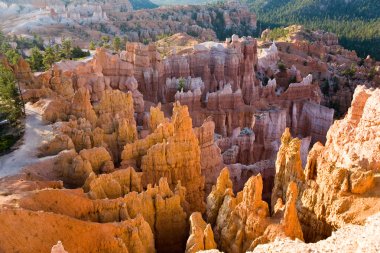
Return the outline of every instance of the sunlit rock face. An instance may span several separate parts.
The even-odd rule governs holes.
[[[143,175],[143,184],[155,183],[162,177],[167,177],[169,185],[173,188],[179,180],[186,189],[186,199],[190,204],[192,210],[199,210],[204,213],[204,178],[201,174],[200,148],[198,139],[192,130],[192,123],[186,106],[182,106],[176,103],[173,110],[172,122],[174,131],[172,136],[162,142],[155,145],[148,149],[146,155],[142,157],[141,164]]]
[[[205,222],[202,218],[201,213],[195,211],[190,217],[190,235],[187,241],[186,248],[186,253],[194,253],[198,252],[202,250],[206,250],[215,249],[217,246],[214,240],[213,232],[211,226]]]
[[[377,109],[372,109],[379,95],[378,90],[369,90],[362,87],[357,87],[352,106],[344,119],[335,122],[328,132],[326,145],[324,146],[320,143],[316,143],[309,153],[306,166],[303,171],[300,158],[300,140],[291,138],[289,131],[285,131],[282,138],[282,143],[277,158],[275,183],[272,194],[272,209],[278,199],[284,200],[287,186],[291,181],[295,181],[298,185],[300,192],[297,202],[297,207],[305,238],[308,241],[316,241],[330,235],[332,231],[342,227],[347,223],[360,224],[369,216],[379,211],[379,198],[377,194],[376,177],[378,170],[376,165],[377,157],[374,150],[378,149],[378,138],[370,133],[376,128],[376,122],[379,117],[375,117]],[[360,145],[368,147],[367,152],[352,155],[360,149],[354,149]],[[368,139],[361,137],[364,132]],[[362,212],[363,205],[367,211]],[[348,150],[353,153],[347,155]]]
[[[379,226],[380,218],[378,214],[368,217],[364,225],[348,225],[339,229],[328,238],[320,241],[314,244],[307,244],[297,240],[281,239],[275,240],[274,242],[264,245],[259,245],[253,252],[257,253],[272,252],[284,252],[288,253],[293,252],[301,252],[310,251],[323,252],[327,251],[332,252],[339,252],[343,251],[348,252],[353,252],[357,251],[374,253],[378,251],[379,243],[376,236],[379,232]]]
[[[221,173],[216,183],[207,199],[207,220],[213,228],[214,233],[218,248],[226,252],[245,252],[253,249],[259,244],[271,242],[277,237],[289,237],[293,239],[297,238],[303,241],[303,235],[300,223],[297,216],[296,203],[298,192],[296,183],[292,182],[287,193],[286,205],[281,202],[277,203],[275,212],[271,218],[269,211],[268,204],[262,200],[263,181],[261,175],[251,177],[245,185],[243,191],[239,192],[235,198],[232,189],[232,183],[229,177],[229,172],[226,167]]]

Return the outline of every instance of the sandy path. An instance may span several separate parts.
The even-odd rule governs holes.
[[[52,136],[52,129],[51,125],[46,125],[42,123],[41,117],[41,113],[38,108],[34,108],[32,105],[28,104],[26,106],[26,121],[25,132],[22,145],[16,150],[11,153],[5,155],[0,157],[0,178],[6,176],[15,174],[21,170],[24,167],[40,160],[37,156],[38,148],[44,140],[49,140]]]

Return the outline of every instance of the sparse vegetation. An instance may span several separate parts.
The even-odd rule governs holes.
[[[178,85],[177,90],[179,91],[183,91],[185,87],[185,80],[182,78],[180,78],[178,82]]]
[[[368,78],[369,80],[373,80],[373,79],[375,76],[377,72],[375,68],[373,68],[375,67],[371,68],[370,73],[369,71]]]
[[[284,63],[281,61],[279,61],[277,65],[278,69],[282,72],[286,71],[286,67]]]
[[[17,86],[16,80],[12,70],[5,66],[0,63],[0,111],[3,116],[3,118],[7,119],[12,123],[16,122],[23,113],[23,106]]]
[[[5,152],[11,148],[9,147],[11,147],[16,143],[19,138],[17,136],[11,135],[1,135],[0,138],[0,154],[4,153]]]
[[[109,43],[110,41],[110,37],[108,36],[102,36],[101,39],[100,43],[99,41],[99,46],[105,47],[108,48],[110,47]]]
[[[186,32],[188,33],[187,34],[193,37],[198,37],[199,35],[196,31],[190,30]]]
[[[122,42],[120,38],[121,37],[115,37],[113,40],[113,49],[115,52],[119,52],[121,48],[121,44]]]
[[[289,35],[289,31],[285,29],[282,27],[278,28],[275,28],[271,30],[270,31],[263,39],[271,41],[275,41],[280,39],[281,38],[285,38]]]
[[[161,34],[157,36],[156,39],[157,40],[162,40],[170,37],[172,34]]]
[[[144,39],[143,40],[143,44],[145,45],[149,45],[150,41],[150,40],[146,38]]]
[[[45,52],[43,58],[43,64],[45,68],[45,69],[49,69],[52,65],[57,60],[56,57],[57,57],[56,53],[53,49],[52,47],[47,47],[45,50]]]
[[[94,41],[91,41],[89,44],[89,50],[95,50],[96,49],[96,45]]]
[[[71,59],[72,57],[72,43],[71,39],[67,38],[64,38],[62,41],[62,46],[61,50],[62,54],[62,57],[66,59]]]
[[[90,52],[88,51],[84,51],[79,47],[78,46],[74,47],[71,51],[72,57],[74,59],[79,59],[90,56]]]
[[[341,74],[349,78],[353,78],[354,77],[356,73],[355,66],[353,65],[351,65],[351,67],[344,70],[343,70]]]
[[[34,47],[31,52],[31,56],[29,57],[28,62],[29,63],[32,70],[33,71],[40,71],[44,69],[43,59],[43,55],[38,47]]]

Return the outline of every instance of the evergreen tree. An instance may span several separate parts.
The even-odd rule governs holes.
[[[120,37],[118,37],[116,36],[113,41],[113,48],[115,52],[119,52],[121,47],[121,41]]]
[[[14,65],[17,64],[18,60],[19,60],[20,56],[17,52],[17,51],[11,48],[7,50],[6,49],[5,54],[9,62]]]
[[[72,43],[71,39],[63,39],[62,42],[62,53],[65,59],[71,59],[72,57]]]
[[[110,40],[109,36],[102,36],[101,39],[101,46],[105,46],[104,47],[108,46]]]
[[[183,92],[185,87],[185,80],[181,77],[179,80],[177,90],[181,92]]]
[[[75,60],[76,59],[85,57],[90,56],[90,52],[88,51],[84,51],[79,47],[77,46],[72,49],[72,56]]]
[[[16,122],[19,117],[21,117],[22,113],[23,104],[17,87],[15,77],[11,69],[7,68],[0,63],[0,112],[3,113],[10,122]]]
[[[39,49],[36,47],[34,47],[31,52],[31,55],[28,61],[32,70],[35,71],[40,71],[42,70],[44,66],[43,61],[43,56]]]
[[[95,45],[94,41],[91,41],[89,44],[89,50],[95,50],[96,49],[96,45]]]
[[[53,48],[52,47],[54,54],[55,58],[55,62],[57,62],[61,60],[62,58],[61,48],[59,44],[55,44]]]
[[[49,69],[55,61],[56,60],[56,56],[53,49],[50,46],[46,48],[45,51],[43,58],[43,63],[45,67],[45,69]]]

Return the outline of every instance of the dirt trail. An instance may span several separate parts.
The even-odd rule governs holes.
[[[10,153],[0,157],[0,178],[6,176],[15,174],[21,170],[24,167],[40,160],[37,156],[38,152],[38,148],[44,140],[49,140],[52,136],[52,125],[45,125],[42,121],[41,117],[41,113],[39,109],[34,107],[30,104],[26,104],[26,118],[25,133],[23,138],[23,142],[18,149]]]

